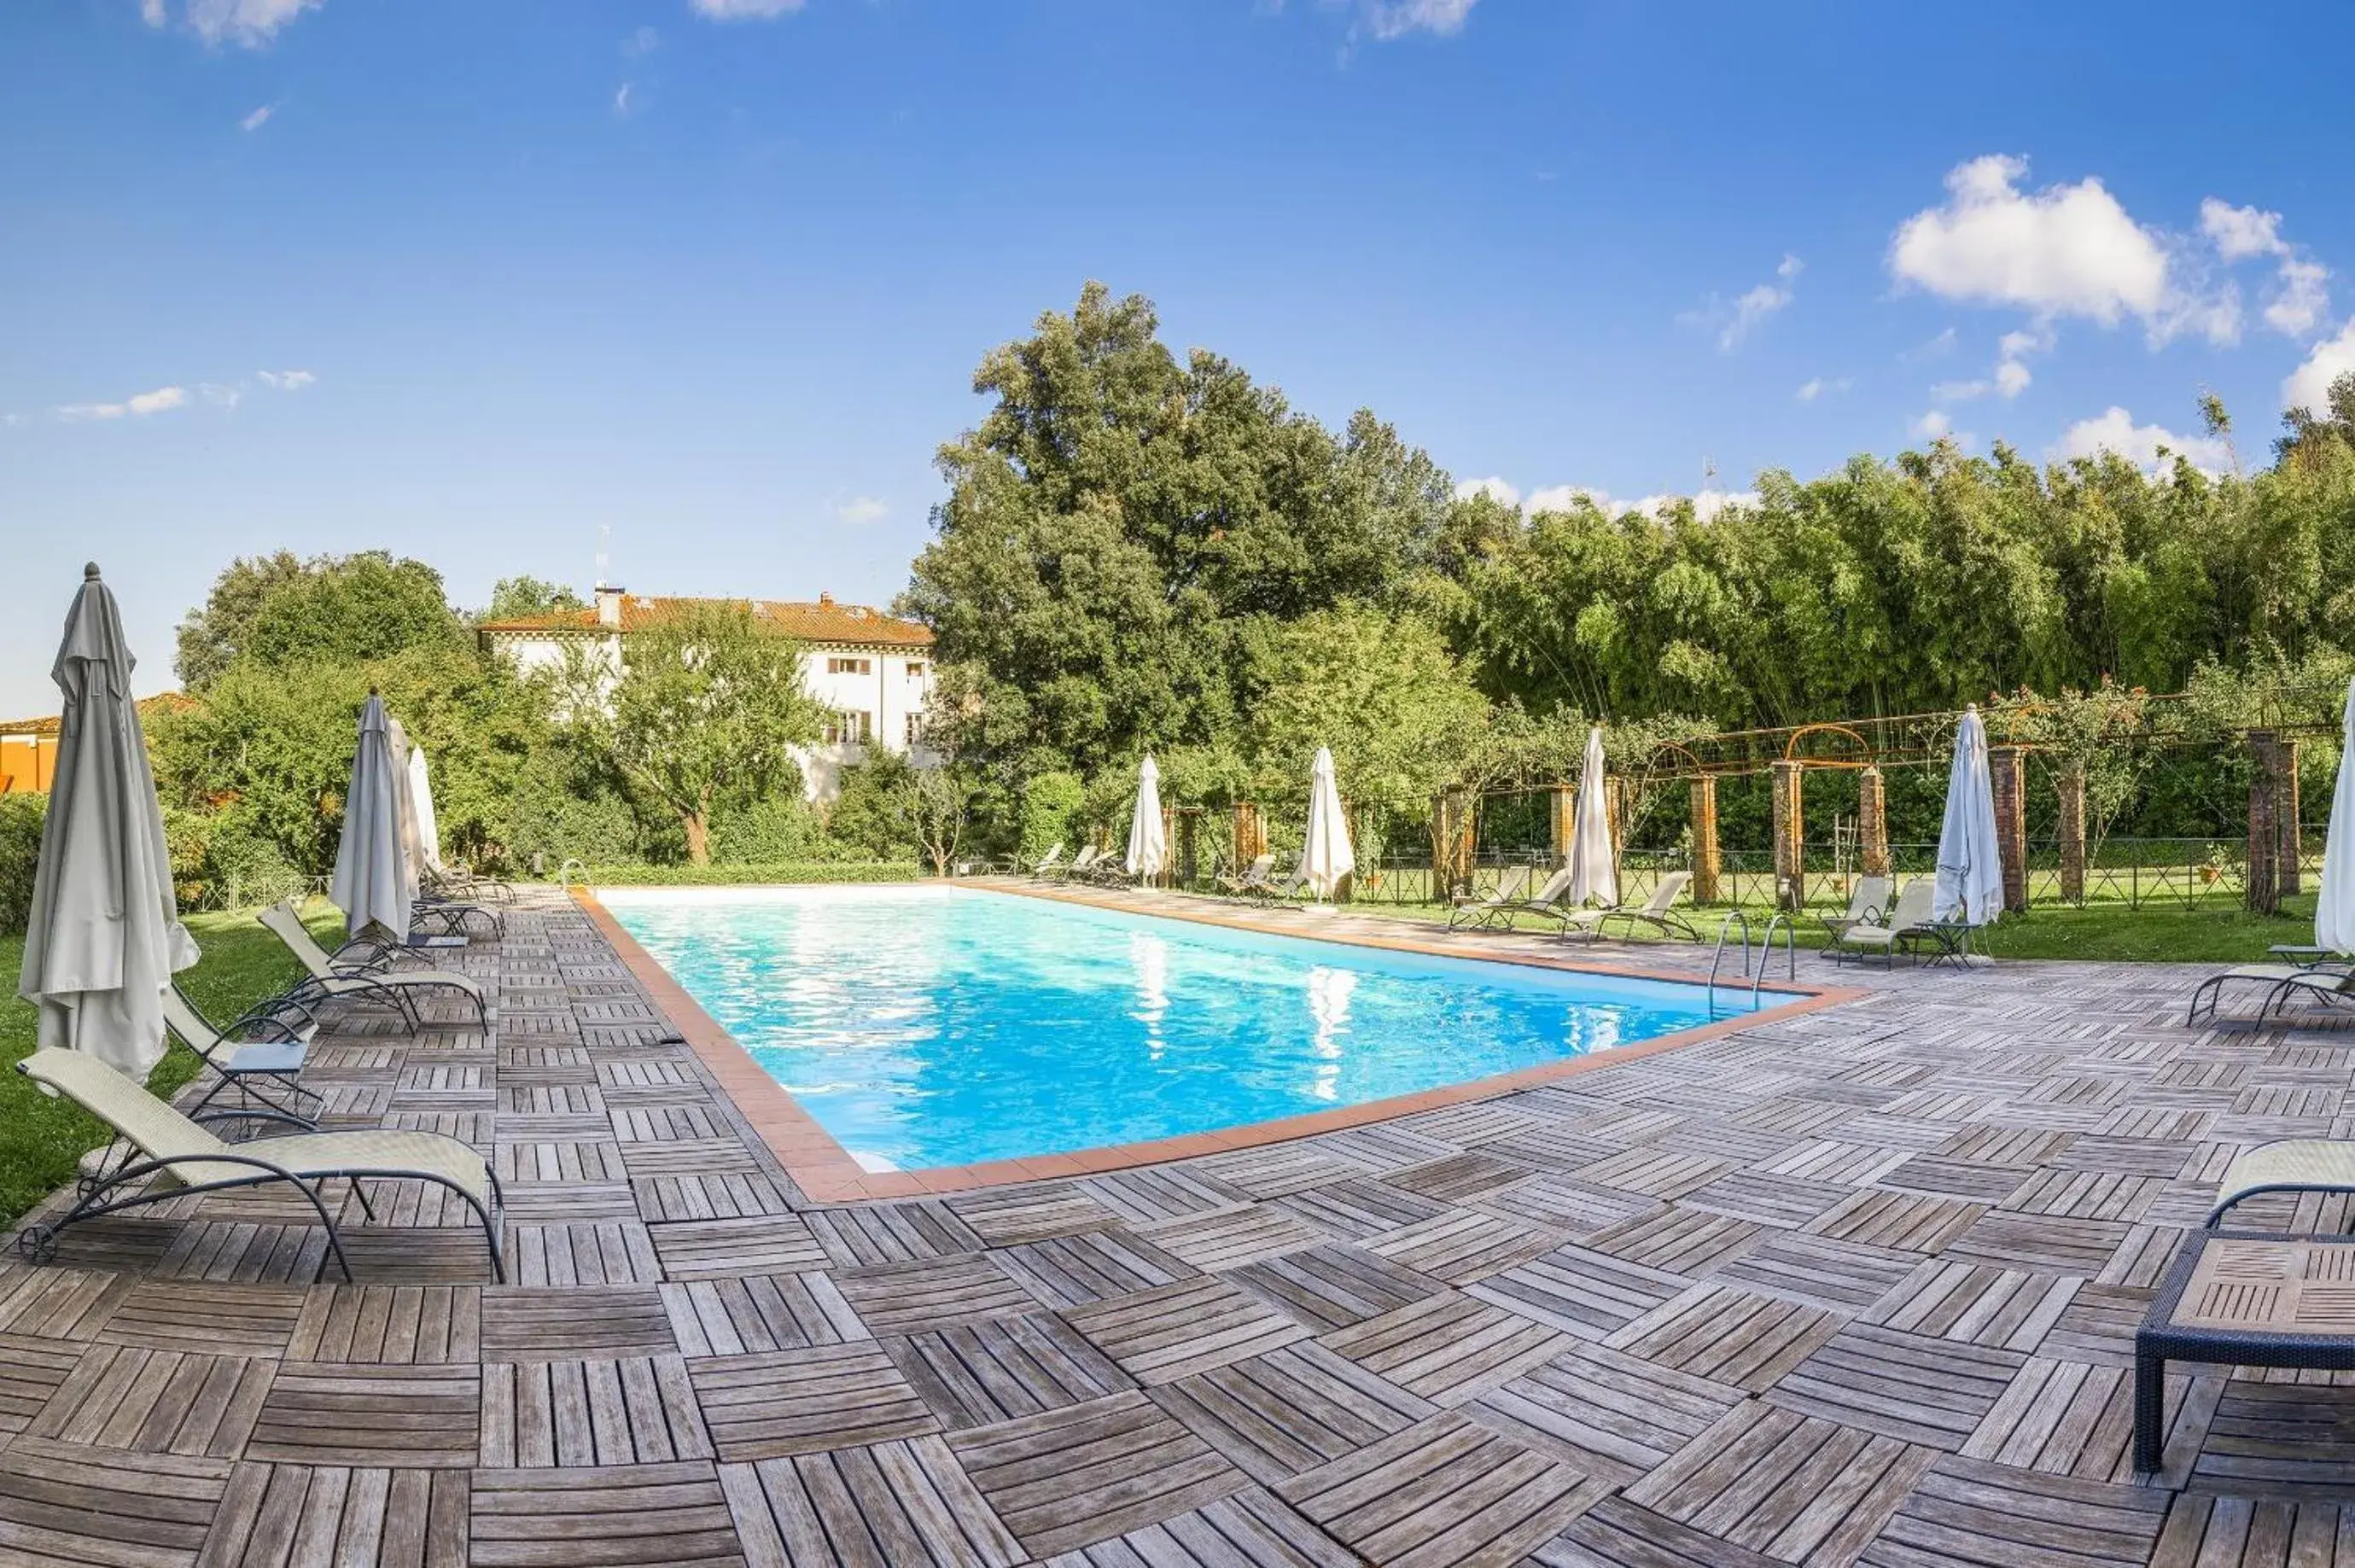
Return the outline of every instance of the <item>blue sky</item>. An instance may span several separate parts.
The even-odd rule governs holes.
[[[1745,486],[1762,467],[1811,474],[1942,431],[2038,454],[2196,437],[2199,389],[2225,397],[2245,456],[2261,461],[2285,400],[2354,362],[2355,256],[2344,74],[2355,18],[2346,8],[2052,5],[1705,6],[1535,0],[17,0],[0,11],[0,490],[15,603],[0,627],[0,718],[54,709],[46,671],[80,562],[100,559],[122,599],[149,689],[170,684],[170,629],[236,553],[390,547],[434,561],[464,604],[517,571],[588,583],[607,528],[613,575],[634,591],[890,599],[925,537],[935,446],[974,421],[973,366],[1093,277],[1156,300],[1169,340],[1219,349],[1331,423],[1369,405],[1456,475],[1529,496],[1577,485],[1619,499]]]

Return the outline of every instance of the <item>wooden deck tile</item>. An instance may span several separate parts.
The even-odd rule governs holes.
[[[1804,1227],[1809,1232],[1871,1246],[1937,1254],[1971,1229],[1985,1211],[1983,1206],[1956,1200],[1876,1190],[1862,1192]]]
[[[467,1568],[470,1475],[456,1470],[396,1470],[243,1463],[236,1467],[198,1559],[197,1568],[282,1568],[316,1563],[355,1568]]]
[[[1157,1241],[1121,1228],[1105,1228],[1015,1245],[991,1253],[994,1262],[1025,1283],[1038,1300],[1055,1307],[1073,1306],[1170,1284],[1197,1275],[1199,1268],[1165,1249]]]
[[[1534,1446],[1559,1454],[1583,1472],[1623,1486],[1646,1474],[1714,1424],[1740,1397],[1734,1390],[1599,1346],[1575,1343],[1517,1378],[1483,1394],[1468,1413],[1483,1424]]]
[[[1727,1174],[1678,1200],[1680,1205],[1775,1228],[1796,1228],[1834,1208],[1852,1196],[1852,1190],[1841,1183],[1814,1180],[1742,1168]]]
[[[1685,1289],[1688,1283],[1680,1276],[1576,1246],[1566,1246],[1470,1285],[1465,1293],[1581,1338],[1599,1339],[1670,1300]]]
[[[618,1355],[667,1353],[678,1349],[658,1288],[648,1286],[547,1288],[494,1287],[481,1293],[481,1331],[484,1358],[490,1360],[568,1360]]]
[[[1433,1413],[1434,1405],[1319,1343],[1306,1341],[1166,1384],[1153,1394],[1156,1402],[1253,1479],[1272,1485],[1372,1443]]]
[[[248,1458],[312,1465],[402,1467],[468,1467],[477,1463],[480,1424],[480,1370],[476,1367],[346,1365],[288,1362],[278,1369],[245,1452]]]
[[[749,1563],[804,1568],[1010,1568],[1024,1561],[1023,1551],[967,1477],[946,1444],[934,1435],[719,1468],[719,1477]]]
[[[627,1466],[711,1457],[714,1452],[683,1360],[675,1355],[608,1360],[489,1363],[483,1368],[481,1463],[496,1467]]]
[[[133,1275],[52,1267],[22,1267],[0,1261],[0,1323],[8,1332],[41,1338],[82,1341],[93,1339],[138,1287],[141,1281]]]
[[[1924,1262],[1878,1305],[1859,1316],[1859,1321],[1912,1333],[2003,1349],[2034,1351],[2065,1312],[2083,1284],[2078,1278],[2029,1273],[1947,1258]]]
[[[294,1286],[218,1285],[194,1281],[144,1281],[133,1288],[97,1337],[109,1343],[218,1355],[277,1356],[284,1350],[304,1309],[305,1291]]]
[[[1359,1244],[1367,1251],[1433,1278],[1461,1285],[1509,1268],[1549,1251],[1560,1238],[1552,1232],[1476,1211],[1457,1210],[1365,1238]]]
[[[1137,1392],[1129,1391],[1070,1407],[952,1435],[948,1440],[961,1465],[1000,1519],[1033,1555],[1050,1558],[1159,1523],[1244,1489],[1246,1478],[1210,1446]]]
[[[822,1273],[721,1277],[662,1286],[661,1295],[679,1349],[689,1356],[738,1355],[866,1339],[872,1337],[831,1276]]]
[[[1148,1384],[1167,1382],[1268,1350],[1307,1336],[1304,1327],[1252,1294],[1218,1276],[1203,1275],[1152,1289],[1071,1307],[1063,1314],[1071,1326],[1140,1381]]]
[[[87,1347],[77,1342],[27,1334],[0,1332],[0,1436],[20,1431],[41,1411],[80,1359]]]
[[[1534,1552],[1526,1562],[1534,1568],[1780,1568],[1775,1560],[1667,1518],[1619,1498],[1606,1498],[1573,1521],[1562,1534]]]
[[[838,1267],[852,1268],[922,1260],[982,1250],[986,1243],[970,1226],[939,1199],[884,1205],[817,1210],[805,1216],[814,1233]]]
[[[1412,1568],[1504,1568],[1552,1537],[1607,1493],[1609,1488],[1559,1459],[1531,1450],[1448,1411],[1284,1483],[1275,1490],[1305,1516],[1372,1563]]]
[[[2355,1568],[2355,1506],[2332,1501],[2296,1501],[2185,1494],[2177,1498],[2149,1559],[2158,1568]]]
[[[1058,1315],[1041,1312],[1031,1316],[988,1320],[880,1342],[932,1413],[950,1430],[961,1430],[1066,1407],[1137,1386],[1132,1378]]]
[[[825,1269],[829,1260],[825,1250],[800,1215],[790,1214],[672,1222],[649,1227],[652,1243],[661,1264],[663,1279],[674,1281],[756,1274],[778,1274]]]
[[[1445,1289],[1442,1284],[1402,1265],[1348,1243],[1327,1243],[1275,1255],[1232,1270],[1230,1277],[1292,1315],[1313,1331],[1321,1332],[1374,1317]]]
[[[1041,1303],[990,1255],[973,1253],[837,1272],[833,1278],[859,1317],[879,1335],[919,1333],[992,1317],[1016,1316],[1037,1310]]]
[[[2132,1385],[2126,1368],[2031,1358],[2020,1370],[1963,1445],[1963,1456],[2041,1473],[2123,1482],[2131,1480]]]
[[[1205,1269],[1231,1270],[1263,1258],[1312,1247],[1328,1239],[1326,1233],[1309,1227],[1291,1212],[1267,1204],[1252,1203],[1216,1211],[1195,1214],[1151,1227],[1143,1232],[1157,1245],[1193,1266]]]
[[[1753,1392],[1768,1387],[1833,1337],[1841,1319],[1824,1309],[1720,1285],[1697,1285],[1621,1327],[1603,1340],[1605,1346],[1633,1354],[1668,1369]]]
[[[1595,1232],[1582,1243],[1590,1249],[1648,1267],[1688,1277],[1708,1273],[1739,1256],[1768,1233],[1766,1227],[1757,1222],[1690,1207],[1682,1201]]]
[[[1911,1335],[1859,1323],[1844,1328],[1771,1388],[1768,1402],[1931,1448],[1959,1451],[2027,1360],[2018,1353]]]
[[[2153,1550],[2170,1501],[2163,1491],[2032,1473],[1970,1458],[1945,1455],[1930,1467],[1860,1561],[1868,1568],[1918,1568],[1923,1563],[1982,1562],[2085,1565],[2144,1563]]]
[[[2318,1397],[2318,1390],[2293,1382],[2233,1381],[2224,1385],[2190,1478],[2190,1490],[2261,1498],[2309,1498],[2350,1501],[2349,1476],[2355,1473],[2355,1390],[2336,1387],[2327,1397]]]
[[[1271,1494],[1250,1488],[1110,1541],[1052,1558],[1044,1568],[1362,1568],[1365,1559],[1337,1544]]]
[[[81,1357],[25,1430],[29,1436],[148,1453],[234,1459],[242,1454],[271,1384],[274,1363],[261,1360],[209,1356],[101,1344]]]
[[[2128,1226],[2122,1221],[1998,1211],[1987,1213],[1949,1243],[1944,1253],[1958,1259],[2050,1273],[2087,1276],[2098,1274],[2128,1233]]]
[[[26,1564],[136,1564],[140,1567],[194,1564],[232,1472],[229,1461],[95,1448],[19,1435],[0,1454],[0,1550]]]
[[[283,1355],[290,1360],[405,1364],[471,1364],[480,1360],[480,1298],[477,1287],[460,1285],[328,1285],[312,1288]]]
[[[698,1358],[687,1363],[696,1395],[721,1458],[732,1462],[782,1457],[922,1435],[940,1429],[938,1422],[882,1348],[871,1342],[738,1356]]]
[[[1883,1528],[1935,1456],[1931,1451],[1832,1422],[1750,1401],[1733,1406],[1716,1424],[1624,1493],[1626,1501],[1713,1537],[1785,1563],[1835,1565],[1849,1563]]]
[[[1252,1195],[1216,1176],[1198,1164],[1191,1166],[1151,1167],[1084,1179],[1078,1184],[1081,1190],[1120,1218],[1136,1226],[1146,1226],[1241,1205]]]
[[[1447,1206],[1387,1184],[1371,1176],[1353,1175],[1337,1180],[1276,1196],[1271,1200],[1294,1212],[1316,1228],[1362,1243],[1400,1228],[1448,1214]]]
[[[469,1522],[472,1568],[542,1568],[558,1562],[622,1565],[636,1568],[744,1568],[746,1561],[716,1469],[709,1461],[602,1468],[483,1469],[474,1473]]]
[[[1569,1340],[1563,1333],[1491,1303],[1452,1292],[1433,1296],[1324,1336],[1319,1343],[1411,1392],[1442,1405],[1460,1404],[1509,1380],[1560,1350]]]
[[[1902,1284],[1920,1262],[1919,1254],[1804,1233],[1780,1233],[1765,1236],[1746,1252],[1710,1271],[1710,1277],[1757,1293],[1842,1311],[1855,1311],[1868,1307]]]
[[[1115,1213],[1081,1188],[1068,1184],[1046,1184],[976,1193],[949,1200],[948,1207],[990,1246],[1003,1246],[1084,1232],[1117,1221]]]

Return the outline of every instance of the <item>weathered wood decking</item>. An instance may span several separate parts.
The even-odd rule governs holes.
[[[411,1040],[357,1024],[317,1047],[312,1074],[338,1122],[435,1129],[489,1149],[507,1187],[512,1285],[485,1285],[478,1240],[437,1200],[385,1189],[375,1224],[347,1231],[360,1283],[308,1285],[323,1241],[282,1196],[212,1197],[85,1229],[49,1267],[0,1261],[0,1563],[245,1565],[751,1563],[1578,1565],[2355,1563],[2354,1378],[2279,1373],[2175,1379],[2166,1476],[2139,1485],[2130,1474],[2130,1335],[2160,1271],[2235,1147],[2274,1136],[2349,1134],[2355,1029],[2232,1034],[2181,1028],[2182,971],[2022,964],[1975,974],[1900,970],[1863,999],[1517,1094],[1304,1141],[1132,1171],[860,1208],[809,1205],[645,997],[579,910],[540,898],[461,960],[497,998],[491,1036],[452,1025]],[[2328,1199],[2295,1216],[2339,1222],[2350,1204]]]

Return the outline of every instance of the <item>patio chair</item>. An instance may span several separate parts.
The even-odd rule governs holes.
[[[495,1276],[504,1284],[504,1265],[494,1211],[500,1206],[500,1185],[487,1160],[477,1150],[453,1138],[425,1132],[372,1130],[314,1133],[230,1144],[92,1055],[54,1048],[37,1051],[16,1065],[46,1093],[69,1099],[104,1122],[143,1157],[86,1180],[75,1204],[62,1218],[28,1226],[19,1237],[19,1252],[30,1262],[53,1260],[59,1232],[81,1221],[142,1205],[198,1193],[285,1182],[305,1198],[326,1229],[328,1250],[348,1282],[353,1275],[333,1213],[322,1192],[327,1179],[347,1179],[366,1218],[375,1218],[362,1184],[368,1179],[420,1181],[447,1188],[466,1201],[482,1226]],[[323,1255],[316,1277],[325,1277],[326,1258]]]
[[[414,994],[421,990],[454,990],[474,1005],[477,1024],[487,1024],[487,1000],[480,986],[469,976],[450,970],[382,968],[327,953],[312,936],[289,901],[265,909],[257,916],[304,965],[310,977],[287,994],[308,1008],[317,1000],[336,999],[389,1006],[401,1016],[413,1032],[421,1023],[414,1006]],[[389,965],[398,948],[378,955],[376,963]]]
[[[2286,1139],[2269,1142],[2241,1152],[2230,1162],[2221,1180],[2204,1224],[2214,1229],[2228,1211],[2247,1199],[2272,1192],[2355,1192],[2355,1139]]]
[[[1858,878],[1844,915],[1820,917],[1829,942],[1836,944],[1845,931],[1859,925],[1881,923],[1885,912],[1889,910],[1893,879],[1877,875],[1862,875]]]
[[[1297,898],[1308,886],[1305,871],[1296,864],[1293,869],[1281,878],[1263,879],[1256,885],[1243,890],[1243,895],[1255,902],[1266,904],[1287,903]]]
[[[1275,857],[1273,852],[1260,854],[1237,876],[1220,875],[1214,880],[1220,891],[1235,896],[1248,896],[1268,882]]]
[[[1672,908],[1689,882],[1691,873],[1681,870],[1664,874],[1644,906],[1571,910],[1564,914],[1563,936],[1582,933],[1589,940],[1599,940],[1605,922],[1615,919],[1653,927],[1665,937],[1678,936],[1699,942],[1699,933],[1686,918]]]
[[[1522,901],[1508,912],[1507,924],[1510,924],[1510,916],[1528,912],[1552,919],[1566,926],[1576,907],[1564,903],[1574,874],[1571,867],[1565,866],[1555,870],[1534,897]]]
[[[200,1122],[216,1098],[228,1089],[237,1091],[238,1107],[215,1114],[219,1120],[279,1121],[314,1131],[325,1098],[299,1082],[318,1022],[301,1008],[304,1021],[293,1021],[267,1003],[243,1015],[224,1029],[213,1027],[176,982],[163,995],[164,1019],[169,1032],[188,1046],[215,1081],[187,1113]]]
[[[2187,1025],[2197,1024],[2204,1015],[2212,1021],[2216,1017],[2225,985],[2236,983],[2262,984],[2270,987],[2255,1016],[2260,1022],[2270,1013],[2279,1015],[2293,997],[2302,996],[2328,1004],[2355,1003],[2355,964],[2325,961],[2313,964],[2256,964],[2239,965],[2204,978],[2193,988],[2187,1014]]]
[[[1827,947],[1827,953],[1837,960],[1879,952],[1891,967],[1900,946],[1918,938],[1932,923],[1935,884],[1932,878],[1914,878],[1904,886],[1884,921],[1860,923],[1840,931]]]
[[[1524,864],[1505,868],[1497,888],[1487,895],[1476,898],[1460,895],[1454,899],[1446,927],[1450,930],[1480,928],[1509,924],[1512,906],[1526,897],[1533,868]]]
[[[1061,864],[1065,845],[1059,840],[1027,869],[1028,874],[1035,879],[1045,879]]]
[[[1059,869],[1054,874],[1053,880],[1066,882],[1085,877],[1105,855],[1106,851],[1090,844],[1082,848],[1070,862]]]

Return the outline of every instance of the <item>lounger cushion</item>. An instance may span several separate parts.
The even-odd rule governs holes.
[[[229,1045],[216,1064],[222,1072],[285,1074],[298,1072],[304,1066],[305,1053],[304,1046],[297,1043],[253,1042]]]
[[[2274,1188],[2355,1190],[2355,1140],[2293,1139],[2270,1142],[2239,1155],[2228,1166],[2214,1200],[2214,1207],[2222,1208],[2253,1192]]]

